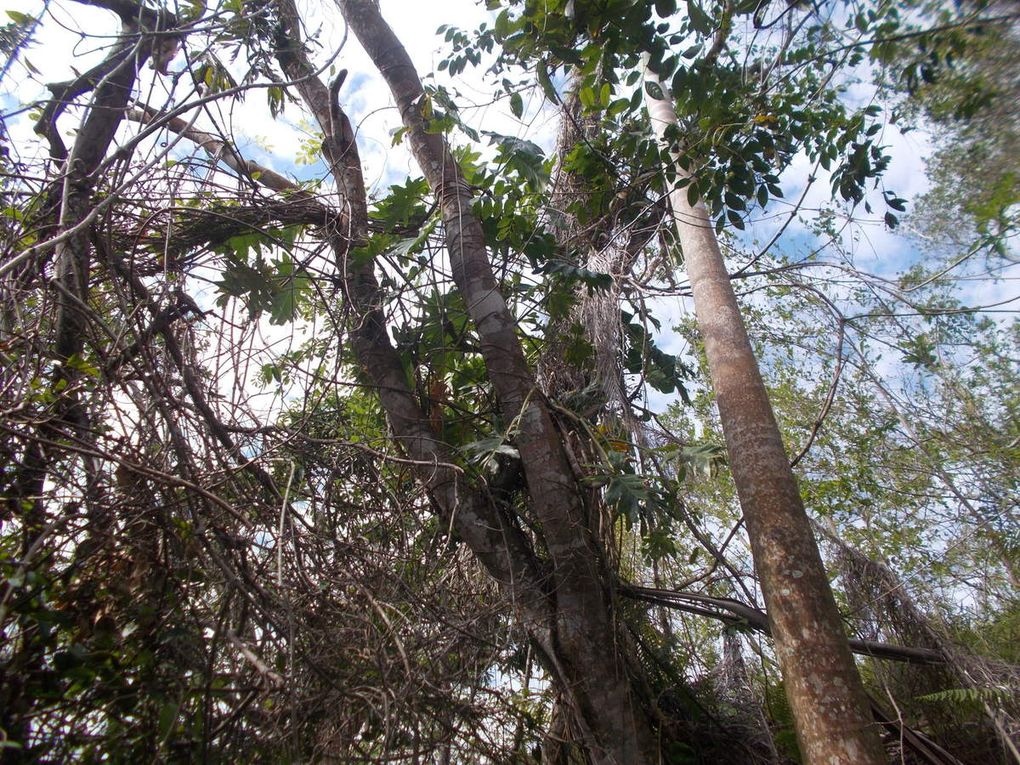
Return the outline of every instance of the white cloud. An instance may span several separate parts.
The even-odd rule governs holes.
[[[387,138],[400,124],[386,85],[352,34],[347,33],[338,12],[327,4],[302,2],[301,9],[306,15],[306,32],[316,36],[312,46],[315,63],[325,64],[335,56],[335,64],[322,75],[328,79],[331,68],[345,67],[351,72],[343,93],[344,106],[358,128],[368,179],[385,185],[408,172],[411,166],[404,149],[391,147]],[[3,91],[25,105],[46,97],[45,83],[66,80],[100,62],[119,31],[116,16],[110,12],[66,0],[58,0],[47,7],[47,15],[37,29],[33,45],[22,55],[39,74],[32,74],[21,62],[4,78]],[[254,144],[263,149],[260,159],[278,170],[292,170],[299,145],[310,137],[308,126],[302,124],[301,110],[290,104],[282,119],[270,119],[264,90],[253,90],[242,101],[212,104],[208,115],[198,118],[198,126],[208,129],[221,124],[243,147]],[[442,39],[434,34],[438,26],[453,19],[464,28],[473,29],[492,14],[470,0],[448,0],[442,3],[383,2],[383,12],[423,77],[436,69],[441,57]],[[166,100],[166,87],[146,68],[140,79],[141,98],[156,107]],[[26,114],[10,119],[7,130],[20,147],[39,143]],[[488,94],[478,71],[469,69],[457,84],[467,91]],[[44,3],[1,1],[0,11],[13,10],[38,16]],[[238,77],[246,66],[244,60],[224,63]],[[184,66],[185,57],[180,54],[170,67],[179,72]],[[480,122],[490,122],[491,113],[483,111]],[[190,56],[200,56],[201,50],[190,49]]]
[[[416,170],[405,146],[391,147],[388,135],[401,124],[389,90],[332,5],[301,0],[309,31],[316,34],[315,60],[324,66],[335,56],[334,66],[351,71],[342,93],[342,101],[357,129],[367,183],[377,192]],[[44,82],[64,80],[98,62],[118,31],[114,14],[67,0],[53,0],[33,46],[24,55],[41,73],[37,76],[17,64],[1,86],[24,104],[45,96]],[[875,212],[868,216],[860,206],[842,242],[858,266],[890,277],[921,257],[914,243],[900,233],[888,231],[882,221],[885,208],[881,187],[911,201],[928,189],[923,160],[932,149],[930,137],[921,131],[904,134],[896,126],[888,126],[880,136],[894,158],[880,188],[868,197]],[[326,176],[322,162],[305,167],[293,164],[301,145],[314,136],[310,125],[302,123],[301,108],[290,104],[283,118],[270,120],[264,90],[252,90],[242,102],[214,104],[215,120],[234,136],[245,154],[277,170],[304,178]],[[442,24],[452,22],[469,31],[493,15],[472,0],[447,0],[437,3],[384,0],[381,9],[423,77],[437,69],[444,43],[434,32]],[[476,128],[521,135],[551,149],[557,127],[554,111],[540,103],[528,104],[526,125],[512,118],[503,103],[489,104],[493,90],[482,78],[484,67],[468,69],[454,81],[440,72],[435,79],[464,93],[463,115]],[[782,178],[787,201],[773,204],[768,215],[754,224],[750,235],[764,243],[781,224],[789,203],[798,199],[810,174],[819,175],[804,201],[805,210],[819,209],[830,202],[831,189],[826,172],[816,170],[803,154],[795,159]],[[968,282],[960,295],[982,305],[1017,298],[1017,282],[1009,280]],[[33,133],[26,114],[9,121],[10,136],[20,146],[46,148]],[[656,301],[667,329],[690,309],[676,298]],[[144,70],[140,90],[156,104],[165,98],[165,81]],[[874,89],[863,81],[849,85],[848,97],[860,106],[872,102]],[[807,227],[795,220],[785,236],[798,250],[809,244]],[[0,8],[38,14],[44,6],[41,2],[0,0]],[[665,333],[659,340],[669,350],[679,350],[676,340]],[[209,128],[214,122],[204,114],[197,124]],[[180,71],[185,59],[180,55],[172,66]],[[238,75],[246,64],[239,60],[232,66]]]

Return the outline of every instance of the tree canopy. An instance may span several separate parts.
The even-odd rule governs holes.
[[[0,132],[0,759],[13,762],[797,763],[1020,763],[1020,602],[1020,324],[1015,317],[1017,252],[1016,100],[1020,14],[1012,3],[560,0],[438,4],[438,31],[421,28],[425,12],[396,2],[264,0],[46,0],[3,20]]]

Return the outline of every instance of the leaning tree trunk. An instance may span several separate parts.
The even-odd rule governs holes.
[[[344,256],[347,295],[364,320],[353,332],[353,343],[360,365],[375,385],[398,443],[423,466],[421,477],[442,510],[478,558],[502,585],[569,707],[591,762],[603,765],[624,765],[656,762],[657,743],[644,708],[631,692],[630,674],[613,611],[610,578],[560,436],[524,356],[515,323],[492,272],[479,219],[473,215],[470,192],[442,137],[427,130],[421,111],[422,84],[405,51],[381,17],[377,2],[348,0],[339,4],[347,21],[391,87],[407,130],[411,148],[441,206],[454,281],[464,298],[481,341],[481,350],[505,424],[514,423],[531,508],[540,521],[547,558],[538,556],[512,520],[505,524],[485,502],[486,493],[458,487],[452,449],[442,443],[409,393],[403,369],[388,339],[371,264],[357,266]],[[304,57],[296,8],[290,0],[280,0],[282,26],[277,57],[326,134],[323,150],[338,181],[355,247],[363,242],[367,214],[364,187],[353,131],[336,98],[342,78],[327,89]],[[339,255],[345,254],[345,243],[333,243]],[[523,591],[525,603],[513,598]]]
[[[847,638],[756,361],[706,207],[702,202],[690,205],[685,190],[673,186],[669,198],[692,290],[699,329],[702,335],[734,480],[744,515],[754,562],[764,596],[787,697],[791,706],[801,751],[807,763],[856,765],[885,762],[877,730],[873,725],[865,693],[850,652]],[[678,156],[666,138],[666,127],[678,124],[670,96],[659,98],[647,95],[648,113],[665,156]],[[646,70],[646,80],[669,93],[651,70]],[[674,170],[680,178],[688,175],[676,161]]]
[[[342,0],[339,4],[344,17],[390,87],[408,134],[411,150],[439,202],[443,216],[452,274],[481,340],[481,352],[505,423],[517,423],[516,444],[526,479],[530,505],[542,525],[543,539],[552,565],[551,580],[555,618],[552,626],[554,654],[546,657],[584,735],[584,742],[593,762],[628,764],[654,761],[655,740],[646,716],[631,693],[628,666],[620,651],[607,572],[561,438],[525,358],[512,316],[488,260],[481,223],[472,211],[472,195],[442,136],[428,130],[422,111],[424,91],[409,56],[381,16],[375,0]]]

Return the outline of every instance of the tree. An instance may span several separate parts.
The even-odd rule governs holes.
[[[965,762],[995,759],[1009,740],[995,726],[1017,713],[1013,704],[988,689],[1012,685],[1010,666],[984,660],[972,650],[1012,661],[1009,646],[990,647],[1003,627],[1015,620],[1015,589],[1009,581],[1010,560],[999,557],[1012,532],[995,539],[998,531],[1016,522],[1000,499],[1013,493],[1016,473],[1002,449],[1014,425],[997,411],[1012,398],[988,390],[1004,369],[981,350],[996,347],[994,357],[1001,360],[1015,325],[1000,326],[964,313],[909,315],[876,305],[873,312],[832,316],[834,305],[819,298],[829,278],[843,278],[815,267],[805,281],[789,275],[773,299],[748,312],[749,329],[761,358],[769,358],[765,370],[768,389],[786,440],[796,454],[797,475],[831,569],[838,575],[841,612],[854,614],[855,633],[860,637],[934,649],[949,656],[943,664],[924,666],[876,662],[865,670],[868,687],[897,699],[898,714],[916,726],[923,719],[927,734]],[[673,407],[670,428],[708,443],[722,438],[706,396],[700,396],[693,407]],[[714,490],[718,482],[705,477],[690,488],[687,503],[715,517],[724,529],[734,524],[734,497]],[[912,294],[914,300],[934,305],[945,300],[945,285],[929,286],[931,294]],[[926,337],[930,367],[911,352],[918,336]],[[730,544],[726,563],[734,567],[747,553]],[[968,378],[967,389],[942,383],[947,376]],[[979,498],[981,513],[975,518],[966,497]],[[903,354],[912,360],[907,369],[889,363]],[[961,430],[956,430],[946,412],[959,412]],[[976,699],[983,693],[990,702],[987,710]],[[947,470],[953,483],[950,489],[943,480]],[[698,576],[697,566],[683,576]]]
[[[670,202],[690,282],[731,465],[766,605],[791,708],[795,717],[800,748],[809,762],[880,762],[883,757],[878,737],[871,724],[868,706],[804,506],[771,407],[706,206],[692,201],[682,189],[673,189]],[[667,129],[678,125],[672,101],[650,95],[649,112],[661,141],[666,142]],[[658,78],[650,75],[647,81],[664,91]]]
[[[900,120],[932,129],[937,147],[927,166],[931,187],[919,200],[913,216],[913,227],[937,247],[947,244],[954,249],[983,251],[1015,261],[1016,208],[1020,193],[1014,141],[1018,84],[1014,64],[1017,54],[1017,31],[1008,6],[994,3],[964,3],[960,10],[976,20],[970,24],[948,23],[918,37],[892,41],[879,48],[877,57],[890,63],[884,82],[890,99],[896,102]],[[934,4],[918,3],[919,8],[945,21],[955,21],[953,14]],[[990,14],[1002,14],[997,23],[980,23]]]
[[[373,0],[342,0],[339,15],[383,78],[401,119],[392,146],[408,148],[418,169],[383,192],[366,184],[365,135],[353,109],[359,77],[342,42],[310,34],[324,8],[302,12],[292,0],[185,4],[173,13],[126,0],[91,0],[122,21],[107,58],[68,82],[51,85],[35,116],[49,155],[34,158],[18,144],[5,155],[4,453],[3,728],[11,759],[257,759],[571,761],[603,763],[776,760],[770,732],[732,744],[736,719],[712,711],[721,698],[688,675],[667,605],[774,636],[788,702],[806,761],[878,762],[881,744],[848,649],[913,661],[944,660],[939,648],[847,641],[731,291],[705,303],[704,255],[724,287],[730,282],[712,231],[743,230],[751,210],[782,196],[781,171],[802,151],[830,172],[834,195],[872,211],[866,194],[890,162],[878,142],[882,111],[845,105],[838,75],[859,63],[872,38],[902,31],[894,8],[848,9],[849,20],[756,3],[508,3],[474,33],[444,28],[451,51],[440,67],[455,76],[487,59],[490,85],[518,119],[542,97],[563,117],[555,159],[530,140],[473,127],[451,89],[423,80]],[[687,264],[759,578],[749,584],[684,507],[681,471],[697,457],[654,429],[637,398],[644,386],[685,395],[692,371],[656,344],[646,290],[672,280],[677,257]],[[216,128],[216,109],[264,94],[270,115],[300,109],[310,138],[302,153],[323,163],[320,178],[303,184],[246,157],[238,135]],[[686,543],[707,549],[746,598],[641,586]],[[12,68],[34,75],[32,36],[50,22],[14,12],[3,42]],[[729,365],[715,318],[727,311],[743,358]],[[260,347],[259,331],[308,335],[283,353]],[[761,476],[775,477],[771,500],[760,501]],[[255,371],[276,401],[257,399]],[[760,585],[768,614],[753,605]],[[60,135],[77,125],[69,151]]]

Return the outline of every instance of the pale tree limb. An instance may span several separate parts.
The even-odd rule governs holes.
[[[505,422],[513,423],[517,431],[515,441],[525,473],[531,507],[542,526],[542,537],[550,556],[556,609],[555,634],[557,678],[569,701],[583,745],[594,762],[621,765],[658,762],[658,744],[645,711],[630,690],[630,668],[621,647],[621,632],[615,627],[606,558],[585,507],[561,438],[525,357],[515,323],[489,261],[482,224],[473,211],[472,192],[442,135],[428,129],[422,109],[426,93],[410,57],[381,15],[375,0],[342,0],[338,3],[345,19],[390,88],[407,133],[411,151],[438,200],[443,219],[452,276],[479,335],[482,356]]]
[[[429,491],[442,516],[509,596],[512,607],[545,650],[551,650],[550,639],[539,634],[548,631],[549,612],[544,573],[520,527],[494,502],[488,492],[464,479],[456,466],[456,454],[438,438],[408,384],[403,364],[391,341],[381,308],[383,301],[371,262],[365,263],[347,257],[350,246],[364,243],[368,234],[367,198],[357,145],[352,128],[338,101],[340,77],[330,89],[322,83],[305,55],[300,34],[300,18],[292,0],[280,0],[281,28],[277,59],[327,136],[322,149],[337,181],[346,237],[332,236],[330,240],[342,275],[345,292],[355,316],[351,330],[352,345],[359,363],[379,397],[398,444],[412,460],[418,478]]]
[[[801,751],[807,763],[831,765],[879,765],[885,757],[811,528],[753,352],[708,212],[703,202],[690,203],[686,190],[674,186],[669,193],[676,228],[692,289],[699,328],[702,334],[735,484],[746,523],[753,558],[765,600],[777,656],[794,719]],[[664,156],[672,159],[674,172],[686,178],[675,143],[678,121],[666,86],[646,65],[646,106]]]

